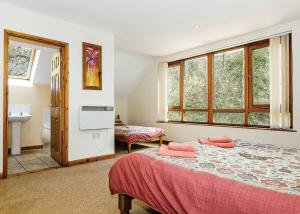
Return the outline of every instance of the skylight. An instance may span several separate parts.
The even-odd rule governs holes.
[[[10,45],[9,48],[9,60],[8,64],[9,72],[9,78],[15,79],[26,80],[30,80],[30,78],[32,71],[33,63],[35,55],[35,49],[26,47]]]

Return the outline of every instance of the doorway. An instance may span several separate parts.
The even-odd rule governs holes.
[[[62,166],[68,166],[68,53],[69,46],[68,43],[17,32],[8,30],[4,30],[4,72],[3,117],[3,178],[6,178],[8,174],[8,155],[9,153],[8,148],[10,144],[10,127],[9,122],[12,122],[13,117],[9,114],[9,85],[8,87],[9,75],[9,52],[10,42],[12,41],[25,42],[34,45],[39,45],[57,50],[55,54],[53,54],[51,61],[51,105],[49,108],[49,113],[51,116],[51,130],[50,151],[52,159]],[[36,135],[40,135],[40,133],[35,133]],[[27,76],[23,75],[22,78]]]

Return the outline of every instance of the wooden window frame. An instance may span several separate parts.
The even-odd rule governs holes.
[[[179,102],[179,106],[168,106],[168,111],[180,111],[182,108],[181,102],[182,94],[181,95],[182,88],[181,90],[182,84],[182,74],[181,61],[174,61],[176,62],[172,62],[168,64],[169,69],[171,67],[175,67],[179,66],[180,68],[180,87]]]
[[[258,110],[263,110],[261,111],[266,112],[266,110],[270,111],[270,104],[254,104],[253,99],[253,79],[252,60],[253,50],[262,48],[269,47],[269,40],[265,40],[248,46],[248,61],[249,59],[248,68],[248,85],[249,83],[248,91],[249,101],[248,103],[250,112],[252,109],[254,112]]]
[[[270,105],[259,105],[253,103],[253,90],[252,51],[259,48],[268,47],[270,43],[269,39],[259,41],[255,42],[230,48],[220,50],[187,58],[179,60],[174,61],[169,63],[169,67],[176,66],[180,65],[180,105],[175,107],[168,107],[168,111],[173,112],[181,112],[181,117],[179,121],[168,121],[171,122],[179,123],[198,124],[216,125],[227,126],[245,127],[260,128],[264,128],[262,129],[270,128],[270,126],[252,125],[249,124],[249,113],[257,112],[258,113],[263,113],[270,112]],[[242,48],[244,49],[244,109],[214,109],[213,105],[214,99],[214,81],[213,73],[214,55],[220,53]],[[185,61],[191,59],[204,57],[205,55],[207,58],[208,92],[208,109],[184,109],[184,68]],[[216,123],[213,122],[213,116],[215,112],[226,113],[244,113],[245,118],[244,120],[244,124]],[[196,122],[184,121],[184,114],[187,112],[207,112],[208,116],[208,122]],[[290,72],[290,102],[291,124],[291,130],[293,127],[293,106],[292,75],[292,38],[290,33]]]

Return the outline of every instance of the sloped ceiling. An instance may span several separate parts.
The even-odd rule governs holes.
[[[149,67],[155,62],[155,58],[150,56],[135,53],[127,51],[119,50],[115,50],[115,98],[120,99],[126,99],[132,92],[135,88],[142,77]]]
[[[66,0],[53,0],[49,1],[33,0],[1,0],[1,1],[51,16],[75,23],[101,30],[114,33],[116,41],[116,47],[127,50],[157,56],[165,55],[235,36],[288,21],[292,21],[300,18],[300,0],[253,0],[249,1],[241,0],[86,0],[82,1]]]

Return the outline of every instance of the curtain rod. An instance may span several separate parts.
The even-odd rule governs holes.
[[[240,46],[251,43],[266,39],[269,39],[278,36],[280,36],[292,33],[292,30],[288,30],[290,31],[285,31],[278,33],[273,34],[266,36],[253,39],[242,42],[229,45],[219,48],[217,48],[205,51],[202,53],[197,53],[190,55],[185,56],[181,58],[176,58],[171,60],[165,61],[163,62],[167,62],[167,63],[183,59],[193,57],[200,55],[201,55],[213,52],[223,50],[221,49],[226,49],[231,48],[236,46]],[[214,43],[209,43],[212,44]],[[187,49],[186,51],[188,51]],[[182,52],[184,52],[183,50]],[[178,53],[180,53],[179,51]]]

